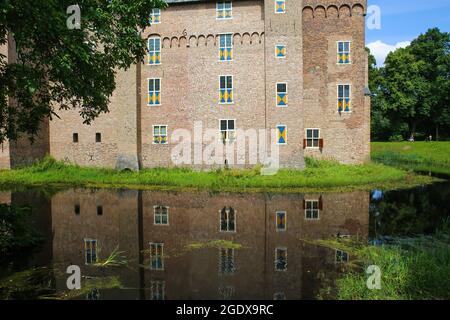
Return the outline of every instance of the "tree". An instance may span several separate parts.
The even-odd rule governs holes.
[[[12,44],[16,46],[17,60],[7,61],[6,55],[0,55],[0,143],[6,139],[15,139],[22,133],[32,136],[37,133],[43,120],[52,118],[61,109],[77,108],[86,125],[100,114],[108,112],[108,102],[115,88],[115,74],[118,69],[128,69],[131,64],[141,62],[146,53],[146,43],[139,32],[149,25],[149,15],[152,8],[163,8],[166,4],[161,0],[112,0],[108,1],[88,0],[77,1],[81,10],[81,29],[69,29],[66,22],[70,16],[66,11],[74,2],[70,0],[24,0],[18,1],[0,0],[0,45]]]

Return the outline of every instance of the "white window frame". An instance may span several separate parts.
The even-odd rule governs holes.
[[[232,1],[217,1],[216,4],[216,20],[228,20],[233,19],[233,5]],[[228,9],[224,9],[226,8],[220,10],[219,7],[219,3],[226,3],[229,2],[230,4],[230,13],[231,11],[230,17],[219,17],[219,11],[225,11]]]
[[[84,238],[84,251],[85,265],[91,265],[97,263],[99,259],[98,258],[98,239],[88,238]],[[87,245],[88,242],[90,247],[89,250],[91,250],[91,261],[92,259],[92,243],[95,242],[95,257],[96,257],[95,261],[88,262],[87,259],[87,251],[88,249],[86,245]]]
[[[286,44],[279,43],[275,45],[275,58],[278,59],[286,59],[287,55],[287,46]],[[286,52],[286,54],[284,56],[280,57],[277,54],[278,45],[279,46],[283,46]]]
[[[287,125],[283,124],[277,124],[276,127],[277,135],[277,139],[276,144],[280,146],[283,146],[288,144],[288,129]],[[278,136],[279,132],[278,127],[280,127],[283,126],[285,127],[286,135],[285,143],[279,143],[279,138]]]
[[[147,106],[153,107],[157,106],[161,106],[162,105],[161,101],[162,101],[161,97],[162,97],[161,91],[162,87],[162,79],[160,78],[147,78],[147,96],[150,92],[150,80],[159,80],[159,91],[155,90],[152,92],[159,92],[160,95],[159,104],[151,104],[147,102]]]
[[[275,218],[276,231],[279,232],[286,232],[287,230],[287,212],[285,211],[276,211]],[[284,229],[279,229],[278,226],[278,214],[279,214],[282,213],[285,215],[285,220]]]
[[[274,8],[275,14],[286,14],[286,1],[284,0],[278,0],[279,1],[283,1],[284,3],[284,11],[282,12],[278,12],[277,9],[277,0],[276,0],[274,2]]]
[[[155,124],[157,125],[152,125],[152,144],[155,145],[168,145],[169,143],[168,125],[164,124]],[[156,143],[154,142],[155,134],[155,127],[159,127],[159,131],[161,131],[161,127],[166,127],[166,143]],[[159,133],[157,136],[163,136],[160,132]]]
[[[305,216],[305,220],[311,221],[315,221],[320,220],[320,200],[314,199],[305,199],[305,211],[304,209]],[[312,203],[317,203],[317,209],[313,209],[313,205],[310,210],[309,208],[308,210],[308,203],[314,204]],[[315,210],[317,210],[317,218],[312,217],[308,217],[308,212],[312,214],[313,217]]]
[[[237,231],[237,211],[233,208],[232,208],[234,211],[234,230],[222,230],[222,210],[219,210],[219,232],[224,233],[236,233]],[[230,219],[229,220],[229,215],[227,215],[227,220],[226,218],[227,225],[227,229],[229,229]]]
[[[218,33],[219,39],[219,49],[218,56],[219,62],[230,62],[234,60],[234,50],[233,37],[233,33],[220,33],[219,35]],[[220,57],[220,52],[222,48],[226,49],[228,48],[226,44],[226,38],[225,41],[225,47],[222,47],[221,44],[221,37],[223,36],[230,36],[231,42],[230,46],[232,54],[232,59],[230,60],[221,60]],[[233,94],[234,96],[234,91]],[[233,84],[234,86],[234,83]],[[234,99],[233,100],[234,102]]]
[[[337,64],[340,65],[351,65],[352,63],[352,53],[351,55],[352,49],[352,42],[347,40],[339,40],[341,41],[337,41]],[[340,53],[339,48],[339,44],[342,43],[348,43],[349,45],[349,49],[347,53],[348,53],[349,57],[349,62],[347,63],[339,63],[339,59],[338,57]],[[345,50],[342,52],[345,53]]]
[[[160,205],[156,205],[152,208],[154,208],[154,225],[157,226],[169,226],[169,208],[168,206]],[[165,208],[166,210],[167,219],[167,223],[157,223],[156,220],[157,216],[160,216],[160,219],[162,219],[162,213],[157,213],[157,211],[155,211],[159,208]]]
[[[161,48],[162,50],[162,44],[161,37],[157,36],[153,36],[148,38],[147,48],[148,50],[148,59],[147,64],[151,66],[160,65],[162,64],[161,60],[162,56]],[[160,63],[150,64],[150,57],[152,53],[159,53],[160,57],[159,62]],[[153,40],[157,40],[155,39],[159,40],[159,50],[156,50],[150,51],[150,41]],[[154,46],[155,48],[155,43]],[[160,84],[161,86],[161,81]]]
[[[320,128],[306,128],[305,131],[306,147],[305,145],[306,149],[320,149],[320,146],[321,132]],[[308,139],[308,134],[307,136],[308,130],[312,130],[312,139]],[[317,130],[318,130],[319,134],[319,137],[316,139],[314,137],[314,131]],[[309,147],[308,144],[308,140],[312,140],[312,142],[313,146]],[[314,140],[317,140],[318,141],[318,145],[316,148],[314,145]]]
[[[349,83],[341,83],[337,85],[337,98],[336,102],[338,107],[339,99],[342,97],[339,97],[339,88],[340,86],[344,86],[344,91],[343,89],[344,95],[344,100],[345,98],[345,86],[348,86],[349,88],[349,95],[348,97],[350,101],[350,111],[344,111],[344,110],[340,113],[348,114],[352,113],[353,106],[352,101],[352,85]],[[339,113],[339,109],[335,112]]]
[[[287,108],[289,104],[288,89],[288,82],[277,82],[275,88],[276,93],[275,98],[275,103],[277,108]],[[286,91],[285,93],[287,102],[286,105],[282,106],[283,105],[278,105],[278,100],[277,102],[278,96],[278,85],[279,85],[282,84],[286,86]]]
[[[236,124],[236,119],[219,119],[219,128],[220,138],[219,140],[223,142],[222,133],[223,131],[227,132],[227,136],[225,140],[225,142],[230,143],[235,142],[237,139],[236,133],[237,129]],[[234,128],[233,130],[229,130],[228,127],[228,121],[234,121]],[[221,123],[223,121],[227,121],[227,128],[226,130],[222,130]],[[234,139],[232,140],[229,139],[229,132],[234,132]]]
[[[161,271],[162,271],[165,269],[164,252],[164,243],[162,242],[150,242],[150,270]],[[161,248],[161,254],[160,252],[161,260],[161,268],[154,268],[152,265],[152,247],[153,245],[160,246]],[[156,251],[158,251],[157,249]]]
[[[161,16],[162,10],[159,8],[153,8],[150,13],[150,16],[151,24],[160,24],[161,22]],[[154,16],[159,16],[159,18],[160,18],[158,22],[154,22],[153,19]],[[159,14],[154,14],[155,10],[158,10],[159,12]]]
[[[235,100],[234,83],[234,76],[232,75],[219,75],[219,104],[222,105],[233,105]],[[227,77],[231,77],[231,89],[233,97],[232,102],[221,102],[220,95],[222,89],[220,85],[221,85],[221,79],[222,77],[226,77],[225,81],[225,85],[227,85]],[[225,89],[228,90],[227,86]]]
[[[275,250],[275,256],[274,263],[275,271],[278,272],[286,272],[288,269],[288,252],[287,247],[276,247]],[[286,264],[285,269],[281,270],[277,268],[277,256],[278,250],[282,250],[286,252]]]

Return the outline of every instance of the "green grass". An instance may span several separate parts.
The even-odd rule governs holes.
[[[397,188],[433,182],[430,177],[413,175],[405,171],[380,164],[344,165],[329,161],[318,161],[307,158],[307,168],[303,170],[280,170],[275,176],[261,176],[259,167],[246,170],[235,170],[195,171],[190,169],[172,168],[145,169],[139,172],[123,172],[110,169],[88,168],[65,164],[48,157],[42,161],[30,167],[14,170],[8,170],[0,171],[0,186],[4,188],[11,188],[16,186],[37,187],[41,186],[50,187],[120,188],[139,189],[228,191],[233,192],[304,192],[315,191],[319,192],[334,191],[369,190],[375,188]]]
[[[377,162],[391,166],[396,166],[405,169],[411,169],[418,172],[430,172],[450,176],[450,142],[397,142],[377,142],[372,144],[372,159]]]
[[[339,240],[319,241],[322,245],[347,251],[353,260],[350,266],[350,270],[335,282],[337,292],[332,296],[327,296],[331,290],[324,288],[319,298],[336,298],[340,300],[433,300],[450,299],[450,230],[447,225],[446,230],[431,236],[420,236],[408,239],[399,239],[394,245],[370,246],[355,243],[350,240]],[[365,272],[370,265],[377,265],[381,271],[381,289],[377,290],[368,289],[367,284],[368,276]]]

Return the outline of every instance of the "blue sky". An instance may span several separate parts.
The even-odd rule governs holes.
[[[397,48],[406,46],[409,42],[428,29],[434,27],[438,27],[443,31],[450,32],[450,0],[368,0],[369,4],[378,6],[381,10],[381,29],[377,30],[372,30],[366,29],[366,43],[376,57],[379,65],[383,64],[385,56],[391,51]]]

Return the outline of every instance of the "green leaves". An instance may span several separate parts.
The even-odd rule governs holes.
[[[70,30],[65,23],[69,16],[66,12],[68,6],[73,5],[71,0],[21,0],[21,1],[0,1],[0,44],[5,44],[8,37],[10,44],[9,56],[0,55],[0,142],[6,139],[15,139],[22,133],[32,136],[38,132],[41,121],[58,113],[60,108],[77,108],[85,123],[89,123],[100,114],[108,111],[109,100],[115,88],[115,73],[117,69],[127,69],[134,63],[142,61],[146,53],[146,42],[140,37],[140,31],[147,27],[151,9],[156,7],[163,8],[166,4],[161,0],[114,0],[110,1],[88,0],[78,1],[81,11],[81,29]]]

